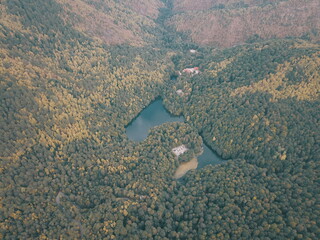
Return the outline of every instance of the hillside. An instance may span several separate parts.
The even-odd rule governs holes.
[[[241,156],[246,159],[260,155],[264,156],[268,155],[266,146],[274,148],[280,147],[287,149],[284,145],[294,142],[296,147],[299,141],[301,142],[300,149],[304,149],[303,155],[311,156],[304,145],[308,134],[311,139],[316,138],[317,113],[316,106],[319,100],[320,81],[319,70],[319,44],[311,44],[305,41],[275,40],[211,53],[207,52],[198,52],[197,56],[191,54],[186,58],[182,58],[176,63],[177,68],[188,66],[191,62],[199,66],[202,70],[201,74],[193,76],[183,75],[179,77],[177,81],[167,94],[168,108],[176,114],[181,113],[188,118],[205,137],[208,142],[225,158],[235,158]],[[187,97],[181,97],[175,92],[176,88],[188,93]],[[305,125],[304,135],[299,135],[301,125]],[[308,115],[308,120],[297,119]],[[313,117],[309,115],[314,110]]]
[[[1,6],[3,13],[3,18],[7,19],[6,23],[6,27],[10,28],[14,24],[10,21],[18,17],[20,21],[24,24],[26,29],[33,25],[37,25],[50,27],[53,32],[59,30],[54,28],[62,24],[73,28],[86,36],[108,44],[128,44],[134,46],[140,46],[149,43],[154,37],[156,31],[155,20],[159,14],[159,8],[163,7],[163,3],[159,0],[144,2],[139,0],[135,1],[124,1],[120,2],[111,0],[105,1],[100,0],[94,1],[79,0],[71,1],[60,0],[54,1],[45,0],[41,6],[30,0],[21,2],[13,0],[14,1],[7,1]],[[46,15],[40,15],[46,8],[51,9],[50,13]],[[41,31],[45,31],[42,27]]]
[[[281,40],[273,40],[261,43],[237,47],[220,51],[210,51],[199,48],[196,54],[189,53],[180,58],[175,56],[176,69],[194,66],[199,66],[201,72],[197,75],[182,74],[167,90],[165,99],[167,108],[175,114],[182,113],[191,125],[201,132],[204,140],[224,158],[230,160],[225,164],[218,167],[211,167],[189,174],[185,178],[186,185],[178,186],[178,193],[169,195],[177,201],[179,221],[189,226],[194,220],[189,218],[193,211],[188,207],[191,200],[197,211],[197,220],[203,223],[196,230],[205,238],[212,234],[219,239],[233,238],[238,239],[262,239],[266,237],[273,239],[306,238],[315,239],[311,225],[315,226],[319,213],[315,204],[319,188],[317,181],[319,162],[319,126],[320,58],[320,45],[303,41]],[[183,228],[187,231],[177,233],[182,238],[193,235],[191,228]],[[176,92],[179,88],[186,94],[180,97]],[[244,163],[238,158],[245,159]]]
[[[302,1],[296,0],[280,1],[253,1],[249,0],[245,1],[227,1],[207,0],[197,1],[197,2],[186,0],[184,1],[174,1],[173,16],[168,20],[167,24],[171,25],[178,31],[184,32],[195,42],[202,45],[213,45],[217,47],[228,47],[249,42],[265,39],[277,38],[298,37],[308,38],[313,41],[320,41],[320,19],[319,15],[320,5],[319,1],[315,0],[308,0]]]

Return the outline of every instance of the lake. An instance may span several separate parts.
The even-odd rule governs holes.
[[[147,138],[149,130],[153,127],[160,125],[167,122],[184,122],[184,116],[174,116],[167,111],[164,106],[161,99],[157,99],[152,102],[149,106],[142,110],[138,116],[126,127],[126,133],[129,139],[135,141],[142,141]],[[204,143],[203,146],[203,151],[202,155],[198,156],[198,162],[197,169],[200,169],[210,164],[213,165],[219,164],[224,161]],[[189,169],[194,169],[193,167]]]
[[[213,165],[219,164],[223,162],[222,158],[219,156],[204,143],[203,146],[203,153],[199,156],[198,157],[198,165],[197,169],[200,169],[210,164]]]
[[[142,110],[138,116],[126,127],[126,133],[129,139],[135,141],[141,141],[147,138],[148,132],[151,128],[162,124],[168,122],[184,122],[184,117],[180,116],[181,117],[171,115],[165,108],[163,104],[161,99],[156,99],[158,100],[153,101],[149,106]]]

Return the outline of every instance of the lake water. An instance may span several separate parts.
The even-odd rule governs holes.
[[[214,152],[204,143],[203,146],[203,151],[202,155],[198,156],[198,165],[197,169],[200,169],[210,164],[213,165],[219,164],[223,162],[222,158],[220,157]]]
[[[135,141],[141,141],[147,138],[148,132],[151,128],[162,124],[168,122],[174,122],[178,121],[180,122],[184,122],[184,117],[180,116],[181,117],[173,116],[165,109],[161,99],[158,99],[153,102],[140,113],[126,128],[126,133],[129,139]]]
[[[153,101],[150,105],[140,112],[140,113],[126,128],[126,133],[129,139],[135,141],[141,141],[147,138],[148,132],[151,128],[162,124],[168,122],[174,122],[178,121],[180,122],[184,122],[184,117],[181,116],[179,117],[171,115],[165,108],[163,104],[161,99],[156,99],[158,100]],[[203,154],[198,157],[198,162],[197,169],[203,168],[205,166],[209,164],[214,165],[219,164],[223,162],[223,160],[205,144],[203,144]]]

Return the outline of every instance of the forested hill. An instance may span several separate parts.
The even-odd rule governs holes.
[[[317,239],[319,235],[319,136],[320,46],[317,42],[319,26],[319,3],[312,0],[298,1],[216,1],[124,0],[42,0],[3,0],[0,6],[0,113],[0,175],[0,239]],[[159,95],[170,112],[184,115],[186,123],[167,123],[151,129],[148,138],[141,142],[128,141],[124,127]],[[176,181],[173,176],[182,159],[171,153],[173,148],[185,143],[192,152],[199,152],[201,141],[199,133],[211,148],[228,161],[218,166],[210,166],[187,173],[182,180]],[[199,66],[199,74],[189,74],[181,70]],[[252,28],[241,24],[244,20],[256,23]],[[223,25],[229,32],[219,32],[219,39],[214,35]],[[216,47],[245,43],[245,45],[222,49]],[[265,18],[269,20],[263,29],[260,24]],[[243,35],[233,34],[235,28],[242,31]],[[235,17],[240,25],[233,25]],[[276,31],[270,28],[276,22]]]
[[[320,19],[319,12],[320,4],[318,0],[247,0],[240,1],[238,0],[201,0],[199,1],[188,0],[174,1],[174,5],[173,10],[174,14],[166,23],[172,25],[176,30],[184,32],[196,42],[200,44],[222,47],[230,47],[236,45],[255,41],[275,38],[300,37],[314,41],[320,41]]]
[[[161,1],[157,0],[144,2],[140,0],[130,1],[124,1],[104,0],[91,1],[83,0],[66,1],[64,0],[46,0],[40,5],[35,1],[30,0],[24,1],[12,0],[14,1],[5,1],[2,7],[3,17],[3,25],[8,28],[12,28],[16,25],[15,30],[19,30],[16,26],[22,24],[25,31],[32,31],[33,34],[38,31],[45,36],[48,35],[49,38],[54,38],[56,34],[60,34],[72,36],[76,32],[103,43],[112,44],[128,44],[134,46],[139,46],[144,45],[155,37],[156,28],[155,21],[159,15],[159,11],[164,5]]]

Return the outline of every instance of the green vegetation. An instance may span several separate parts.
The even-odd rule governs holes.
[[[41,4],[31,1],[6,0],[1,6],[0,45],[0,103],[1,120],[0,128],[1,144],[0,239],[243,239],[317,239],[319,232],[319,120],[319,87],[320,45],[301,40],[275,40],[221,50],[198,46],[184,41],[186,37],[163,25],[172,12],[172,1],[150,1],[145,7],[147,15],[139,12],[141,1],[137,0],[132,5],[115,1],[74,1],[68,5],[68,1],[43,0]],[[145,107],[158,96],[162,97],[167,108],[171,113],[184,115],[187,123],[169,123],[153,128],[147,139],[139,143],[129,141],[125,133],[125,126]],[[173,177],[178,166],[200,152],[202,141],[198,134],[202,135],[205,141],[224,158],[230,160],[218,166],[208,166],[200,170],[191,171],[177,182]],[[199,66],[201,73],[197,75],[175,74],[185,68]],[[190,150],[178,158],[172,153],[172,148],[185,144]],[[112,20],[110,36],[104,36],[98,27]],[[139,37],[129,34],[129,29],[138,30]],[[197,54],[188,53],[188,46],[197,49]],[[177,89],[182,89],[184,94],[178,96]],[[177,79],[170,80],[171,75],[178,75]],[[85,25],[97,21],[97,25]]]

